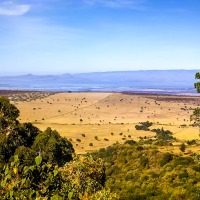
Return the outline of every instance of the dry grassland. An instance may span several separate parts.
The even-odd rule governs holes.
[[[59,93],[44,97],[31,100],[28,102],[15,102],[16,105],[20,111],[20,122],[31,122],[42,130],[50,127],[57,130],[61,135],[71,139],[77,153],[82,153],[108,146],[116,142],[124,142],[126,139],[131,138],[138,141],[140,136],[154,136],[153,132],[138,131],[135,129],[135,125],[148,120],[154,123],[153,128],[162,128],[172,131],[175,137],[183,141],[195,139],[199,139],[198,132],[198,128],[190,126],[190,116],[192,113],[194,108],[197,107],[200,102],[200,97],[178,96],[154,95],[124,94],[117,93]],[[198,147],[192,147],[195,151],[199,151]],[[177,151],[177,147],[173,147],[173,151]]]

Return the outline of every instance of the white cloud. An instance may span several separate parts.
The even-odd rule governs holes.
[[[23,4],[19,5],[14,3],[15,2],[10,1],[7,1],[0,3],[0,15],[5,15],[9,16],[18,15],[22,15],[28,12],[29,11],[31,6],[27,4]]]
[[[138,10],[142,10],[144,9],[143,5],[146,0],[85,0],[85,4],[86,3],[89,5],[99,5],[107,7],[116,8],[128,8]]]

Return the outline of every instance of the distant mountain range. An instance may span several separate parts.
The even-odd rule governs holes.
[[[18,76],[0,76],[0,89],[13,89],[36,90],[41,90],[64,91],[106,91],[119,92],[127,91],[131,92],[146,91],[169,91],[171,90],[176,91],[181,90],[181,92],[185,91],[194,93],[195,91],[193,87],[195,80],[195,73],[199,70],[142,70],[138,71],[123,71],[103,72],[72,74],[67,73],[60,75],[35,75],[29,74]]]

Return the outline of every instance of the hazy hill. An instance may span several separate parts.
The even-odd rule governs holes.
[[[103,72],[90,73],[70,74],[66,73],[61,75],[34,75],[30,74],[18,76],[0,76],[0,89],[28,89],[47,90],[51,90],[66,91],[68,90],[75,91],[137,91],[141,89],[146,89],[167,90],[171,89],[176,90],[193,90],[194,78],[195,74],[198,70],[142,70],[138,71],[125,71]]]

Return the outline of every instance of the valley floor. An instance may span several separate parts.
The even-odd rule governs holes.
[[[183,142],[194,139],[199,139],[198,128],[191,126],[190,117],[195,107],[199,106],[200,102],[200,97],[196,96],[175,96],[165,95],[143,94],[104,93],[55,93],[33,92],[16,93],[7,94],[11,100],[17,107],[20,111],[20,122],[31,122],[42,130],[50,127],[57,130],[61,135],[71,139],[77,153],[84,153],[106,147],[117,142],[122,143],[128,139],[138,140],[142,137],[153,137],[155,133],[148,131],[139,131],[134,128],[137,123],[148,121],[153,122],[152,128],[162,128],[173,132],[173,136],[180,140],[180,143]],[[187,148],[187,151],[191,151],[199,152],[198,146]],[[180,151],[176,145],[169,149],[178,153]]]

